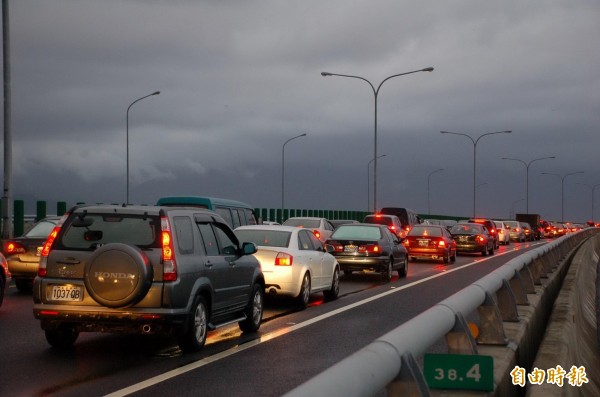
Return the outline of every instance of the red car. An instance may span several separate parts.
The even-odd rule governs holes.
[[[456,261],[456,243],[452,236],[446,228],[442,226],[432,225],[415,225],[409,232],[402,243],[407,250],[410,261],[423,258],[436,260],[440,259],[445,263]]]

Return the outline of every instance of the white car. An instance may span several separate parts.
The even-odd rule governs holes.
[[[510,232],[511,228],[510,227],[505,221],[497,220],[493,220],[494,223],[496,227],[498,237],[498,241],[500,245],[509,245],[510,243]]]
[[[323,245],[309,229],[287,226],[263,225],[249,225],[238,227],[234,232],[240,241],[255,243],[258,249],[254,256],[259,260],[265,280],[265,293],[272,295],[281,295],[294,298],[302,308],[306,308],[311,294],[322,291],[327,301],[336,299],[339,293],[339,287],[340,267],[335,257],[327,252]]]
[[[284,221],[282,225],[304,228],[311,230],[319,240],[323,243],[328,240],[331,235],[335,229],[332,223],[328,220],[324,218],[314,217],[292,217]]]

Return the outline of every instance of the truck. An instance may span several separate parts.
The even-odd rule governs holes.
[[[518,213],[514,215],[517,222],[524,222],[528,223],[531,227],[533,231],[534,237],[535,240],[539,240],[542,238],[543,234],[541,223],[542,222],[540,214],[534,214]]]

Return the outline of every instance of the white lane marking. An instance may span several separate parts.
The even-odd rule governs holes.
[[[469,263],[398,287],[392,286],[390,290],[318,316],[301,323],[266,334],[256,339],[229,349],[214,355],[164,373],[125,388],[106,395],[106,397],[123,397],[186,373],[193,370],[217,361],[292,332],[365,304],[422,283],[474,265],[514,251],[520,250],[520,248],[513,248],[513,249]]]

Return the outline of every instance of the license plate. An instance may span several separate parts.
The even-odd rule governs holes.
[[[357,246],[355,245],[346,245],[344,248],[344,252],[347,253],[352,253],[356,252]]]
[[[418,240],[418,245],[421,247],[427,247],[429,244],[429,240]]]
[[[466,242],[468,241],[468,237],[466,236],[460,236],[459,239],[460,242]]]
[[[83,298],[82,289],[80,286],[68,285],[54,285],[51,289],[51,295],[49,298],[50,300],[59,301],[82,301]]]

